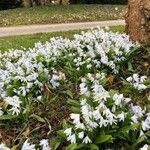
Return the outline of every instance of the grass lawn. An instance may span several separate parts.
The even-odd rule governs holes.
[[[74,30],[72,31],[59,32],[47,33],[40,33],[31,35],[17,36],[4,37],[0,37],[0,51],[4,51],[12,48],[16,49],[17,47],[18,49],[22,47],[21,46],[25,48],[29,48],[30,46],[30,48],[34,47],[34,43],[38,42],[39,41],[44,42],[48,40],[50,40],[48,39],[52,37],[61,36],[67,38],[73,38],[73,35],[77,33],[79,33],[82,31],[80,30]],[[124,26],[113,26],[115,27],[111,27],[111,30],[115,32],[117,31],[119,32],[123,32],[124,30]]]
[[[16,26],[20,25],[39,24],[43,24],[62,23],[78,22],[89,21],[99,21],[106,20],[123,19],[125,13],[126,7],[125,5],[100,5],[96,4],[98,5],[79,5],[59,6],[55,6],[53,5],[40,7],[28,8],[22,8],[14,9],[10,10],[0,11],[0,26]]]

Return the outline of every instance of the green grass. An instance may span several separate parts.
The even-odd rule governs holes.
[[[21,48],[22,50],[21,46],[25,48],[30,48],[28,47],[32,48],[34,47],[34,43],[41,41],[42,42],[48,41],[51,37],[54,37],[61,36],[65,38],[73,38],[73,35],[77,33],[79,33],[82,31],[80,30],[74,30],[72,31],[59,32],[45,33],[41,33],[30,35],[16,36],[4,37],[0,37],[0,51],[5,51],[12,48],[14,49],[18,49]],[[124,26],[113,26],[115,27],[111,27],[111,30],[115,32],[123,32],[124,30]]]
[[[39,24],[43,24],[62,23],[76,22],[91,21],[98,21],[107,20],[122,19],[125,13],[126,7],[125,5],[100,5],[96,4],[98,5],[81,5],[57,6],[53,5],[47,6],[43,6],[31,8],[22,8],[14,9],[10,10],[0,11],[0,26],[16,26],[20,25]],[[118,10],[115,9],[118,8]]]

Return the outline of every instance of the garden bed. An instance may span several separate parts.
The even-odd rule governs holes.
[[[150,56],[150,52],[148,47],[142,47],[138,44],[130,41],[127,35],[113,32],[97,28],[80,34],[76,34],[73,39],[65,39],[60,37],[51,39],[45,43],[36,43],[34,48],[26,50],[11,50],[0,53],[0,108],[0,122],[0,130],[2,142],[9,147],[13,147],[20,150],[23,144],[22,150],[25,146],[29,147],[33,150],[41,147],[45,150],[50,150],[49,145],[53,150],[58,149],[74,150],[76,149],[87,150],[97,150],[101,149],[105,150],[109,148],[114,149],[129,149],[136,150],[143,146],[147,147],[150,142],[150,111],[150,104],[149,100],[150,96],[150,64],[149,60]],[[30,139],[30,143],[35,143],[36,145],[30,145],[26,139]],[[0,147],[5,147],[1,143]]]

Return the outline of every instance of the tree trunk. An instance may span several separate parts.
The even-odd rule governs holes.
[[[128,0],[128,11],[126,17],[126,30],[127,34],[129,34],[131,40],[136,41],[142,42],[146,42],[146,41],[150,40],[150,0]]]

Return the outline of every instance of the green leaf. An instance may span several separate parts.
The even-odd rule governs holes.
[[[18,145],[16,145],[12,147],[11,150],[17,150],[18,149]]]
[[[79,101],[70,99],[66,102],[69,104],[73,106],[75,106],[79,107],[80,105]]]
[[[111,89],[109,92],[110,97],[113,97],[116,92],[115,90]]]
[[[38,121],[44,123],[45,123],[45,120],[41,117],[35,114],[30,115],[30,118],[34,118]]]
[[[64,132],[64,130],[59,130],[58,132],[57,130],[57,134],[62,137],[65,138],[66,138],[66,136]]]
[[[56,149],[60,146],[61,142],[56,142],[54,148],[54,150],[58,150]]]
[[[65,149],[68,150],[76,150],[77,146],[77,144],[71,144]]]
[[[72,112],[76,113],[80,113],[80,109],[81,108],[72,106],[71,109]]]
[[[120,132],[124,133],[136,128],[140,125],[138,124],[132,124],[134,125],[129,125],[121,128],[121,130],[120,128],[118,132]]]
[[[142,143],[145,139],[145,135],[142,135],[142,136],[138,138],[136,142],[131,146],[131,149],[134,149],[137,145]]]
[[[66,94],[71,98],[73,98],[73,94],[72,91],[68,90],[67,91],[63,91],[64,94]]]
[[[98,146],[94,144],[90,144],[90,146],[89,146],[91,150],[99,150],[99,147]]]
[[[150,145],[150,139],[145,139],[144,142]]]
[[[67,122],[64,118],[62,124],[63,128],[67,128]]]
[[[111,142],[112,140],[112,136],[110,135],[100,135],[100,136],[96,138],[95,143],[96,144],[98,144],[106,142]]]
[[[132,71],[130,72],[134,71],[133,68],[133,67],[131,62],[128,62],[128,71]]]
[[[150,137],[150,131],[148,132],[146,132],[145,135]]]
[[[0,120],[9,120],[17,118],[19,116],[8,114],[6,115],[4,115],[0,116]]]
[[[76,149],[80,149],[86,146],[86,144],[82,144],[84,143],[80,144],[76,147]]]

